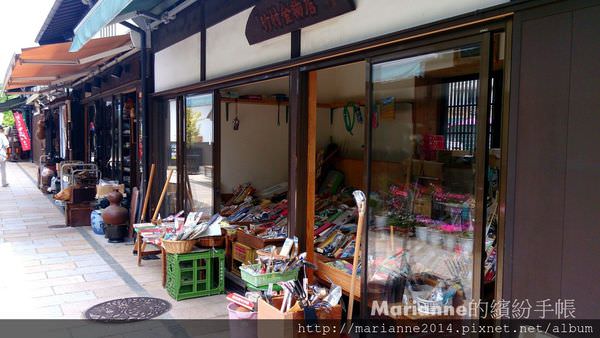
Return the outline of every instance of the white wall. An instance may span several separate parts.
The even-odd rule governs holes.
[[[200,63],[200,32],[181,41],[155,53],[154,62],[155,91],[157,92],[191,84],[199,82],[201,78]]]
[[[251,46],[248,42],[245,35],[245,27],[252,8],[250,8],[207,29],[206,37],[207,47],[207,58],[206,65],[207,71],[206,78],[210,79],[221,76],[286,60],[290,58],[291,48],[291,38],[289,34],[274,38]]]
[[[378,128],[374,129],[372,142],[373,148],[373,157],[376,160],[395,161],[402,161],[411,152],[412,146],[411,136],[413,132],[412,115],[412,109],[410,105],[404,104],[398,104],[395,119],[381,120]],[[341,149],[340,155],[345,158],[359,159],[363,158],[364,135],[365,121],[360,125],[357,121],[351,134],[346,130],[343,115],[343,109],[336,109],[334,112],[333,124],[330,123],[330,113],[329,109],[319,108],[317,114],[317,146],[318,150],[324,149],[330,142],[336,143]],[[364,108],[360,109],[364,118]]]
[[[233,120],[235,116],[235,104],[230,105],[229,121],[225,121],[225,104],[221,106],[221,193],[230,193],[238,185],[250,181],[259,191],[276,184],[288,181],[288,126],[285,122],[285,107],[281,106],[281,125],[277,127],[277,106],[263,105],[239,104],[238,109],[240,127],[238,131],[233,131]]]
[[[345,103],[351,101],[365,101],[365,86],[366,74],[364,61],[351,64],[319,70],[317,74],[318,103]],[[387,120],[381,120],[379,127],[374,130],[373,137],[373,154],[375,159],[391,161],[401,161],[411,152],[412,146],[411,136],[413,132],[412,109],[411,105],[398,103],[396,109],[395,119]],[[343,116],[344,108],[334,109],[333,123],[330,122],[330,110],[326,108],[319,108],[317,114],[317,146],[319,151],[332,142],[336,143],[341,149],[341,156],[354,159],[362,159],[364,148],[364,131],[366,120],[362,124],[355,122],[354,128],[351,135],[346,129]],[[376,90],[376,100],[389,96],[393,96],[399,101],[413,100],[415,96],[414,88],[415,82],[412,78],[399,82],[394,82],[387,86],[377,85]],[[364,120],[365,114],[365,108],[361,107],[361,112]],[[349,113],[353,115],[353,109],[349,108]]]
[[[509,0],[355,0],[357,6],[356,10],[302,29],[301,46],[302,55],[305,55],[359,41],[402,30],[484,8],[503,3]]]
[[[302,29],[301,46],[302,56],[394,32],[507,2],[509,0],[356,0],[357,10]],[[290,59],[291,49],[291,34],[287,34],[250,46],[245,36],[245,27],[252,8],[249,8],[207,29],[206,78],[211,79],[250,69],[268,65]],[[200,81],[200,33],[198,33],[155,54],[155,82],[156,92],[195,83]]]

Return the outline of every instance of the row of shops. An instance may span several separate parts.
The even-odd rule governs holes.
[[[95,164],[102,179],[123,185],[123,192],[134,222],[160,214],[163,219],[182,211],[223,216],[227,286],[241,285],[240,268],[250,263],[264,246],[282,246],[286,238],[296,238],[298,249],[319,268],[306,274],[312,283],[340,285],[345,295],[356,295],[355,317],[380,316],[372,304],[406,304],[438,300],[430,294],[441,293],[446,305],[457,306],[476,300],[492,304],[498,300],[575,298],[582,317],[591,316],[598,308],[586,294],[599,288],[581,280],[560,281],[564,271],[578,271],[588,276],[600,276],[598,267],[589,261],[599,247],[584,240],[599,231],[591,225],[598,215],[584,188],[599,182],[600,178],[591,168],[599,163],[589,140],[600,120],[590,112],[600,103],[591,93],[600,87],[582,74],[597,73],[598,61],[588,55],[600,51],[594,32],[599,32],[600,4],[596,1],[454,1],[450,6],[434,1],[250,1],[101,1],[77,14],[68,38],[28,49],[15,58],[7,76],[7,91],[38,96],[33,102],[32,133],[40,136],[33,144],[32,159],[42,166],[67,160]],[[356,243],[359,208],[351,192],[365,191],[367,216],[361,243]],[[121,22],[131,29],[130,34],[91,39],[104,26]],[[40,35],[50,35],[60,9],[70,1],[62,0],[55,5]],[[417,313],[385,316],[421,318],[429,314],[421,308]],[[572,127],[590,131],[585,142]],[[572,95],[554,94],[568,86]],[[359,271],[355,281],[350,280],[353,269]],[[149,194],[148,209],[140,207]]]

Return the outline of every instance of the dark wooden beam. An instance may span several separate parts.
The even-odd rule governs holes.
[[[473,267],[473,280],[472,297],[475,299],[482,299],[483,281],[483,253],[485,249],[485,230],[487,185],[488,145],[488,133],[490,85],[490,71],[492,62],[491,43],[491,33],[487,32],[482,35],[479,80],[479,98],[478,107],[479,111],[476,123],[476,148],[475,153],[476,157],[476,171],[475,194],[476,203],[475,210]]]
[[[206,16],[207,18],[205,7],[206,9],[205,2],[203,1],[200,9],[202,13],[201,19],[200,30],[201,35],[200,46],[200,80],[205,82],[206,78],[206,54],[207,56],[206,49],[207,42],[206,35]]]
[[[306,184],[306,219],[305,223],[307,260],[311,262],[315,262],[314,256],[314,229],[315,207],[316,185],[316,157],[317,145],[316,146],[317,135],[317,71],[312,71],[308,73],[307,110],[306,125],[306,135],[307,139],[306,146]],[[309,281],[313,283],[313,270],[308,270]]]
[[[213,149],[213,213],[217,213],[220,209],[221,199],[221,193],[220,189],[221,181],[221,99],[219,90],[215,90],[213,93],[213,137],[214,135]]]
[[[301,56],[301,30],[296,30],[291,32],[291,57],[292,59],[297,58]]]
[[[307,250],[306,246],[308,238],[306,231],[306,213],[307,191],[306,181],[307,169],[306,165],[307,161],[307,137],[306,133],[307,125],[306,113],[307,109],[307,93],[306,89],[308,81],[307,74],[302,72],[297,68],[291,70],[290,75],[290,109],[289,132],[289,180],[288,203],[288,233],[291,237],[294,235],[298,237],[301,251]]]

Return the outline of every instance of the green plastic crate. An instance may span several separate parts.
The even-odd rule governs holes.
[[[283,272],[276,272],[265,274],[259,274],[255,273],[251,267],[259,268],[261,264],[255,264],[253,265],[240,267],[241,277],[246,283],[250,284],[255,287],[259,287],[267,285],[271,283],[275,283],[283,281],[296,280],[298,277],[298,269]]]
[[[187,253],[188,254],[167,254],[167,277],[166,288],[169,295],[178,301],[180,300],[220,294],[224,293],[225,259],[225,253],[223,249],[208,249],[207,251]]]

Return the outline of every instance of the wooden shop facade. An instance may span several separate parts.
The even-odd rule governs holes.
[[[103,165],[103,175],[124,181],[129,171],[130,187],[147,187],[150,165],[157,167],[147,217],[153,215],[163,186],[167,186],[159,212],[163,217],[183,210],[223,215],[230,222],[227,263],[229,280],[235,281],[239,266],[253,260],[257,248],[295,236],[310,260],[320,267],[310,277],[328,284],[331,279],[350,294],[351,257],[360,250],[359,278],[354,282],[361,318],[373,317],[373,301],[403,304],[407,272],[424,285],[460,280],[455,306],[474,300],[541,300],[576,299],[578,318],[595,316],[600,269],[593,259],[600,251],[593,239],[599,236],[598,220],[599,153],[594,151],[600,123],[598,90],[599,65],[600,1],[551,1],[460,0],[444,5],[438,1],[356,0],[226,1],[179,1],[177,14],[149,24],[139,52],[105,67],[74,86],[85,122],[82,159]],[[367,194],[367,222],[360,249],[356,251],[357,211],[351,192],[357,188]]]
[[[448,8],[429,1],[410,8],[398,1],[384,1],[376,6],[365,1],[337,1],[337,7],[324,11],[325,1],[290,1],[289,6],[304,4],[295,17],[292,7],[276,6],[270,1],[242,1],[221,5],[208,0],[194,4],[152,33],[154,87],[151,128],[151,162],[160,163],[163,182],[168,168],[176,169],[168,213],[187,208],[218,213],[248,181],[257,192],[286,184],[288,234],[298,236],[303,247],[329,277],[317,272],[315,278],[340,277],[339,283],[350,285],[340,259],[340,253],[327,250],[327,217],[353,204],[346,194],[350,188],[363,189],[369,197],[369,219],[361,250],[360,296],[362,317],[370,317],[372,300],[401,302],[401,295],[385,291],[397,287],[389,270],[400,269],[403,248],[411,254],[412,266],[434,274],[449,275],[443,261],[457,251],[467,255],[467,299],[556,299],[567,295],[578,300],[582,313],[590,315],[594,306],[583,293],[560,282],[560,276],[597,293],[599,289],[566,275],[579,267],[598,277],[600,270],[586,263],[598,248],[579,244],[593,229],[591,221],[579,218],[593,213],[590,202],[581,201],[584,182],[600,180],[588,167],[599,162],[597,156],[569,155],[573,151],[591,155],[591,144],[566,131],[564,121],[587,130],[600,122],[587,107],[598,106],[599,102],[590,96],[592,88],[581,77],[598,63],[585,55],[600,47],[592,37],[600,28],[592,18],[600,9],[595,1],[461,1]],[[540,264],[533,252],[543,252],[550,265]],[[333,222],[341,236],[352,228]],[[555,182],[568,180],[569,185],[557,187]],[[569,68],[570,60],[580,60],[575,68]],[[305,25],[301,15],[311,16]]]

